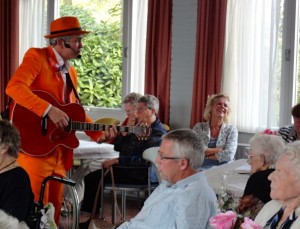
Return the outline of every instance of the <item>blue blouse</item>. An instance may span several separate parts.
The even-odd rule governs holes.
[[[215,154],[219,162],[228,162],[233,160],[236,152],[238,139],[238,131],[236,127],[232,125],[224,124],[222,124],[217,140],[216,147],[220,147],[224,150],[220,152]],[[204,142],[204,144],[208,146],[210,139],[210,127],[209,122],[205,122],[201,123],[198,123],[194,126],[193,130],[197,132],[198,137]]]

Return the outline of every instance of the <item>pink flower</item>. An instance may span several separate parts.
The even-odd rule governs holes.
[[[215,229],[231,229],[234,225],[237,219],[237,216],[235,212],[231,211],[228,211],[224,213],[220,213],[215,216],[210,218],[209,222],[212,228]]]
[[[265,129],[263,132],[263,134],[272,135],[278,135],[278,132],[277,131],[273,131],[269,129]]]
[[[249,218],[247,216],[246,218],[245,216],[244,221],[241,225],[241,228],[244,229],[262,229],[263,227],[257,224]]]

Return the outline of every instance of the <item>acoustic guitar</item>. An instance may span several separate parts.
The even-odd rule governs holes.
[[[57,146],[63,146],[73,150],[79,146],[79,142],[75,134],[76,130],[85,131],[104,131],[106,127],[112,127],[112,125],[106,125],[95,123],[91,123],[85,122],[85,112],[83,107],[79,104],[75,103],[65,104],[61,104],[50,94],[44,91],[33,91],[37,96],[49,102],[49,103],[65,112],[70,118],[68,126],[64,128],[58,128],[47,116],[42,118],[26,108],[16,103],[13,105],[11,121],[17,127],[20,133],[21,141],[21,150],[26,154],[33,156],[45,156],[52,152]],[[139,124],[135,126],[115,126],[118,132],[134,133],[139,139],[147,139],[151,133],[151,128],[143,124]]]

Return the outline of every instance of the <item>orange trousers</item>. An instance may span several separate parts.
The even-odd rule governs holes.
[[[34,157],[27,155],[21,152],[17,160],[18,164],[26,170],[30,178],[32,188],[34,195],[34,200],[38,201],[40,195],[41,185],[43,180],[48,176],[54,175],[61,177],[65,177],[66,173],[64,165],[61,151],[57,149],[49,155],[45,157]],[[63,197],[63,184],[56,181],[48,181],[45,190],[43,203],[46,204],[50,202],[54,205],[55,209],[55,221],[57,225],[58,225]]]

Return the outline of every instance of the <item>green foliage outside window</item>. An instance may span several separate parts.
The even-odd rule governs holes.
[[[108,21],[96,21],[92,16],[91,18],[92,13],[81,7],[69,5],[62,5],[60,8],[60,12],[61,16],[70,16],[74,15],[80,19],[81,25],[85,30],[91,31],[91,33],[84,38],[83,41],[84,46],[81,51],[81,58],[79,59],[71,60],[72,64],[76,69],[78,74],[78,80],[79,86],[78,91],[82,104],[86,106],[91,106],[111,108],[117,108],[121,106],[122,74],[122,44],[120,34],[120,22]],[[111,11],[115,16],[121,13],[121,5],[116,5]]]

